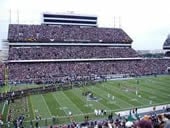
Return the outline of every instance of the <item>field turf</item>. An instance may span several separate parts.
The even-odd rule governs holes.
[[[70,119],[77,121],[83,121],[85,115],[89,115],[89,119],[104,118],[106,117],[100,116],[96,117],[94,114],[94,109],[102,109],[107,111],[107,116],[111,112],[116,112],[122,110],[129,110],[130,108],[139,107],[141,108],[144,107],[170,103],[170,76],[166,76],[148,77],[137,78],[126,80],[111,80],[106,82],[98,83],[97,84],[84,87],[70,89],[70,90],[52,92],[52,93],[33,95],[19,99],[15,100],[15,103],[11,103],[10,105],[6,105],[3,113],[4,120],[6,120],[8,111],[13,111],[11,116],[13,120],[21,114],[24,114],[25,117],[24,124],[28,126],[31,120],[35,120],[36,116],[41,117],[40,125],[48,125],[54,123],[61,124],[70,122]],[[82,93],[87,91],[91,91],[98,100],[96,101],[91,101],[87,100],[87,97],[82,95]],[[68,114],[71,111],[73,115],[71,119]],[[0,107],[2,113],[3,104],[1,102]],[[57,119],[52,121],[52,117],[54,117]],[[16,90],[13,86],[11,90]],[[18,85],[16,88],[20,88]]]

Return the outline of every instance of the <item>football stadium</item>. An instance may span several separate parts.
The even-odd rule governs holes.
[[[42,23],[38,25],[32,24],[9,24],[7,42],[9,46],[8,59],[0,63],[0,117],[0,127],[9,128],[61,128],[124,128],[140,126],[144,123],[148,126],[152,126],[155,128],[160,127],[160,121],[165,119],[169,120],[170,102],[170,50],[170,36],[166,39],[162,47],[166,51],[164,57],[158,58],[147,58],[140,55],[137,51],[132,48],[133,41],[123,29],[119,28],[111,28],[97,27],[98,17],[91,15],[60,14],[42,13]]]

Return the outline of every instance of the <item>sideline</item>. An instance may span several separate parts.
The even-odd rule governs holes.
[[[152,107],[140,108],[139,108],[137,112],[138,112],[138,114],[146,113],[151,112],[153,112],[153,107],[155,107],[155,111],[157,111],[161,110],[166,109],[167,106],[170,106],[170,104],[166,104],[164,105],[155,106],[153,105]],[[115,112],[117,116],[119,113],[120,115],[121,116],[128,116],[130,111],[131,110],[128,110],[124,111]]]

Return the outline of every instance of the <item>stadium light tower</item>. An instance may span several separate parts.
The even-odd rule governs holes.
[[[17,8],[17,22],[19,25],[19,10]]]
[[[114,17],[114,29],[115,27],[115,15]]]
[[[11,9],[9,9],[9,24],[11,24]]]
[[[119,28],[121,28],[121,17],[119,15]]]

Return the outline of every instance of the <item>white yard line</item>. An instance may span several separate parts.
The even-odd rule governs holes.
[[[99,102],[98,103],[102,105],[100,106],[104,106],[104,108],[107,108],[107,110],[110,110],[110,108]],[[100,97],[102,97],[103,99],[107,99],[106,98],[100,95]],[[115,104],[113,105],[115,105],[119,107],[119,108],[122,108],[120,107],[119,106],[120,105]],[[95,93],[93,90],[90,90],[88,87],[88,91],[89,90]],[[95,109],[97,108],[92,108]],[[102,108],[103,108],[103,107],[102,107]]]
[[[159,97],[164,99],[165,97],[166,99],[167,95],[163,93],[161,92],[163,91],[158,90],[154,90],[154,93],[152,89],[152,88],[144,86],[142,87],[146,88],[141,90],[148,93],[152,92],[155,97],[157,94],[162,94],[160,95],[159,96]],[[147,83],[146,81],[145,83]],[[144,85],[143,83],[142,85]]]
[[[60,104],[60,102],[58,102],[56,97],[55,93],[52,93],[53,96],[58,104],[62,107],[63,105]],[[64,112],[67,116],[68,114],[65,110],[67,109],[63,109]]]
[[[6,103],[6,102],[5,100],[2,110],[1,114],[2,112],[2,116],[3,114],[5,109]]]
[[[130,104],[129,103],[124,101],[118,97],[115,98],[118,100],[118,101],[129,105],[129,106],[133,106],[134,105]],[[120,108],[122,108],[122,106],[121,106],[116,103],[114,104]],[[103,91],[103,92],[107,94],[109,93],[104,90]],[[104,99],[108,100],[108,98],[107,98],[103,96],[102,96]],[[102,89],[98,87],[97,87],[100,91]]]
[[[72,104],[76,109],[77,110],[82,114],[84,113],[77,107],[77,105],[72,102],[64,93],[65,92],[62,92],[63,94],[70,103],[72,103]]]
[[[122,93],[120,94],[122,95],[129,99],[129,97],[133,99],[135,98],[136,99],[136,97],[139,98],[136,96],[136,94],[132,94],[135,95],[136,97],[133,97],[128,95],[128,96]],[[142,99],[145,100],[147,102],[149,101],[145,98],[144,97],[141,97],[140,99]],[[119,91],[117,88],[114,88],[114,90],[118,90]],[[137,100],[136,102],[140,103],[140,101]],[[108,87],[104,86],[105,88],[109,89]],[[140,93],[140,91],[139,92]]]
[[[34,120],[36,117],[33,104],[31,98],[31,96],[29,96],[31,104],[31,107],[33,112]]]
[[[42,97],[42,93],[41,96],[43,100],[46,105],[48,112],[50,115],[51,117],[52,115],[48,106],[43,96]]]

